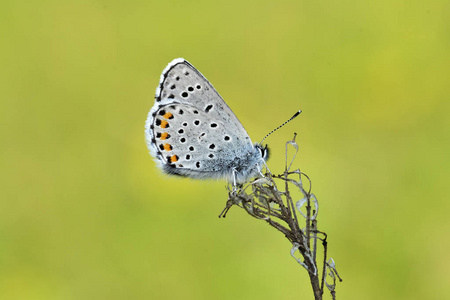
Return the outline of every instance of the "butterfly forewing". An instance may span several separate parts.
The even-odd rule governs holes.
[[[242,136],[248,137],[248,135],[244,128],[235,115],[208,80],[188,62],[184,60],[174,60],[166,69],[161,78],[161,83],[155,96],[156,102],[167,103],[181,103],[191,105],[200,110],[206,112],[217,120],[229,125],[230,131],[235,131]],[[250,145],[252,144],[249,137],[247,143]]]

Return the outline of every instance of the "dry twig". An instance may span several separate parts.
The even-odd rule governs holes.
[[[286,143],[285,173],[278,175],[273,175],[269,172],[263,177],[241,185],[236,188],[229,187],[229,197],[225,208],[219,217],[225,217],[230,208],[235,205],[246,210],[248,214],[258,219],[263,220],[282,233],[292,243],[291,255],[301,266],[307,270],[309,276],[315,299],[322,299],[325,286],[329,289],[332,299],[336,299],[336,277],[341,281],[332,258],[327,261],[327,235],[323,232],[319,231],[317,218],[319,207],[318,200],[311,191],[311,181],[308,176],[298,169],[290,170],[298,151],[298,146],[295,141],[296,134],[292,140]],[[317,264],[317,241],[322,242],[323,250],[322,268],[320,271]],[[296,150],[288,165],[288,149],[291,146]],[[299,191],[304,197],[294,203],[293,198]],[[299,217],[305,220],[305,226],[300,228]],[[305,189],[302,179],[306,178],[309,188]],[[332,284],[326,281],[327,277],[332,280]],[[298,251],[300,256],[295,256]]]

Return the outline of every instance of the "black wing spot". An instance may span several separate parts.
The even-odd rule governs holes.
[[[179,111],[180,116],[181,115],[185,114],[184,113],[184,112],[181,108]]]
[[[191,156],[188,154],[185,156],[186,160],[190,160]]]
[[[180,79],[180,77],[178,76],[174,79],[177,81],[181,80]]]
[[[230,138],[227,134],[224,138],[225,141],[229,141],[230,139]]]
[[[184,92],[180,95],[184,98],[187,98],[188,97],[188,93],[186,92]]]
[[[197,127],[200,123],[200,121],[199,120],[195,120],[194,123]]]
[[[176,97],[172,94],[171,94],[167,97],[170,99],[174,99]]]
[[[198,114],[199,112],[196,110],[193,111],[194,114]]]
[[[180,141],[181,143],[185,143],[186,141],[186,139],[185,138],[181,138]]]
[[[174,86],[173,84],[170,88],[171,90],[172,88],[172,90],[176,88],[175,84]]]
[[[214,159],[214,153],[213,155],[212,153],[207,156],[212,159],[213,157]]]
[[[163,144],[160,144],[159,147],[162,152],[164,149],[164,148]]]
[[[210,144],[209,147],[209,149],[215,149],[216,145],[215,147],[215,144]]]
[[[192,146],[190,146],[189,149],[190,151],[194,151],[196,149]]]
[[[174,109],[175,111],[176,107],[175,105],[171,105],[170,107],[173,111]]]
[[[215,123],[211,123],[210,126],[212,128],[216,128],[218,125]]]
[[[159,115],[163,116],[166,112],[164,111],[166,110],[160,110],[159,113]]]
[[[193,90],[194,92],[194,88],[191,86],[189,86],[188,89],[188,91],[192,92]]]
[[[165,171],[169,173],[175,175],[177,175],[182,176],[179,174],[175,171],[172,170],[176,168],[176,165],[174,164],[165,164],[163,167]]]
[[[160,126],[161,124],[161,120],[160,119],[156,119],[155,124],[157,125],[155,126]]]
[[[187,77],[189,74],[189,72],[187,71],[184,73]]]
[[[200,168],[200,162],[196,162],[196,167],[199,168]]]
[[[160,138],[161,137],[161,133],[158,132],[156,135],[157,138]]]
[[[197,84],[199,85],[196,85],[197,90],[198,89],[201,89],[201,85]]]
[[[182,125],[186,127],[187,125],[188,127],[188,123],[187,122],[183,122]]]
[[[178,132],[179,134],[183,134],[184,133],[184,129],[179,129]]]
[[[209,105],[205,108],[205,112],[209,112],[213,107],[213,105]]]

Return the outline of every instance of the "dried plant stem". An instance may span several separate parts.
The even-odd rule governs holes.
[[[230,208],[235,205],[246,210],[248,214],[258,219],[264,220],[270,225],[282,233],[292,243],[291,254],[300,265],[307,270],[315,299],[322,300],[325,284],[329,290],[333,300],[336,296],[335,286],[336,277],[340,279],[332,259],[327,262],[327,235],[323,232],[319,231],[317,218],[319,205],[316,197],[311,192],[311,181],[306,175],[298,170],[291,171],[291,167],[298,151],[294,136],[293,140],[286,143],[286,149],[285,172],[280,175],[273,175],[269,172],[264,177],[233,188],[229,186],[229,197],[225,208],[219,217],[225,217]],[[318,240],[322,241],[323,251],[322,268],[320,273],[316,260]],[[292,197],[293,189],[301,192],[304,198],[295,202]],[[296,151],[288,166],[288,145],[293,146]],[[308,191],[303,187],[302,176],[310,182]],[[305,220],[305,225],[302,230],[299,224],[299,216],[296,214],[300,214]],[[280,180],[284,182],[283,186],[284,190],[280,189],[277,184]],[[329,285],[326,280],[327,275],[334,281]],[[306,213],[302,212],[302,208],[305,203]],[[294,256],[297,251],[300,253],[301,257]]]

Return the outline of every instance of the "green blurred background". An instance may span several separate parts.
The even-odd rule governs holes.
[[[337,286],[338,299],[450,299],[449,185],[450,117],[450,1],[89,1],[2,1],[0,5],[0,132],[1,136],[0,177],[0,299],[313,299],[307,273],[289,256],[290,244],[277,231],[234,207],[225,220],[216,218],[226,204],[225,182],[171,178],[160,173],[148,153],[144,138],[144,125],[162,69],[174,58],[185,57],[214,84],[256,142],[300,108],[303,114],[267,140],[274,154],[268,164],[274,172],[282,170],[284,144],[297,131],[300,155],[295,164],[313,179],[313,190],[321,204],[318,226],[329,234],[329,251],[345,281]]]

